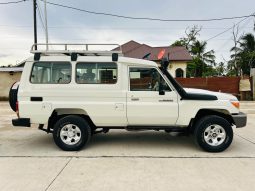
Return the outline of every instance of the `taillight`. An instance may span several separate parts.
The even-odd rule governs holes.
[[[16,105],[16,113],[19,119],[19,104],[17,100]]]

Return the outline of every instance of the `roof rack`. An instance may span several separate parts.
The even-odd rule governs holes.
[[[38,53],[46,55],[54,54],[61,54],[70,55],[74,53],[82,55],[92,55],[101,56],[112,55],[113,53],[117,54],[122,55],[122,50],[120,45],[118,44],[72,44],[52,43],[48,44],[42,43],[37,43],[32,45],[31,50],[30,52],[34,54]],[[102,50],[103,47],[107,47],[112,50]],[[99,49],[93,49],[93,47],[99,47]]]

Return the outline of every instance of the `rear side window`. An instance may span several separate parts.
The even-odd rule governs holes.
[[[117,64],[115,63],[95,63],[81,62],[76,64],[76,82],[80,84],[115,84],[117,81]]]
[[[30,79],[31,83],[40,84],[66,84],[71,82],[71,64],[68,62],[37,62],[35,63],[34,63]]]

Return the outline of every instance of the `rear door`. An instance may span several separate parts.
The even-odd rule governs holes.
[[[139,126],[143,125],[150,126],[168,126],[173,125],[176,123],[178,116],[178,107],[177,96],[176,92],[171,89],[157,68],[145,67],[143,68],[139,67],[129,67],[129,90],[127,93],[127,111],[128,125],[133,126]],[[164,83],[164,93],[162,92],[160,93],[165,95],[160,95],[159,90],[159,85]]]

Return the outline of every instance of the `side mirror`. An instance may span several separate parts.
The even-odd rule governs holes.
[[[159,90],[159,95],[165,95],[165,91],[163,90]]]

